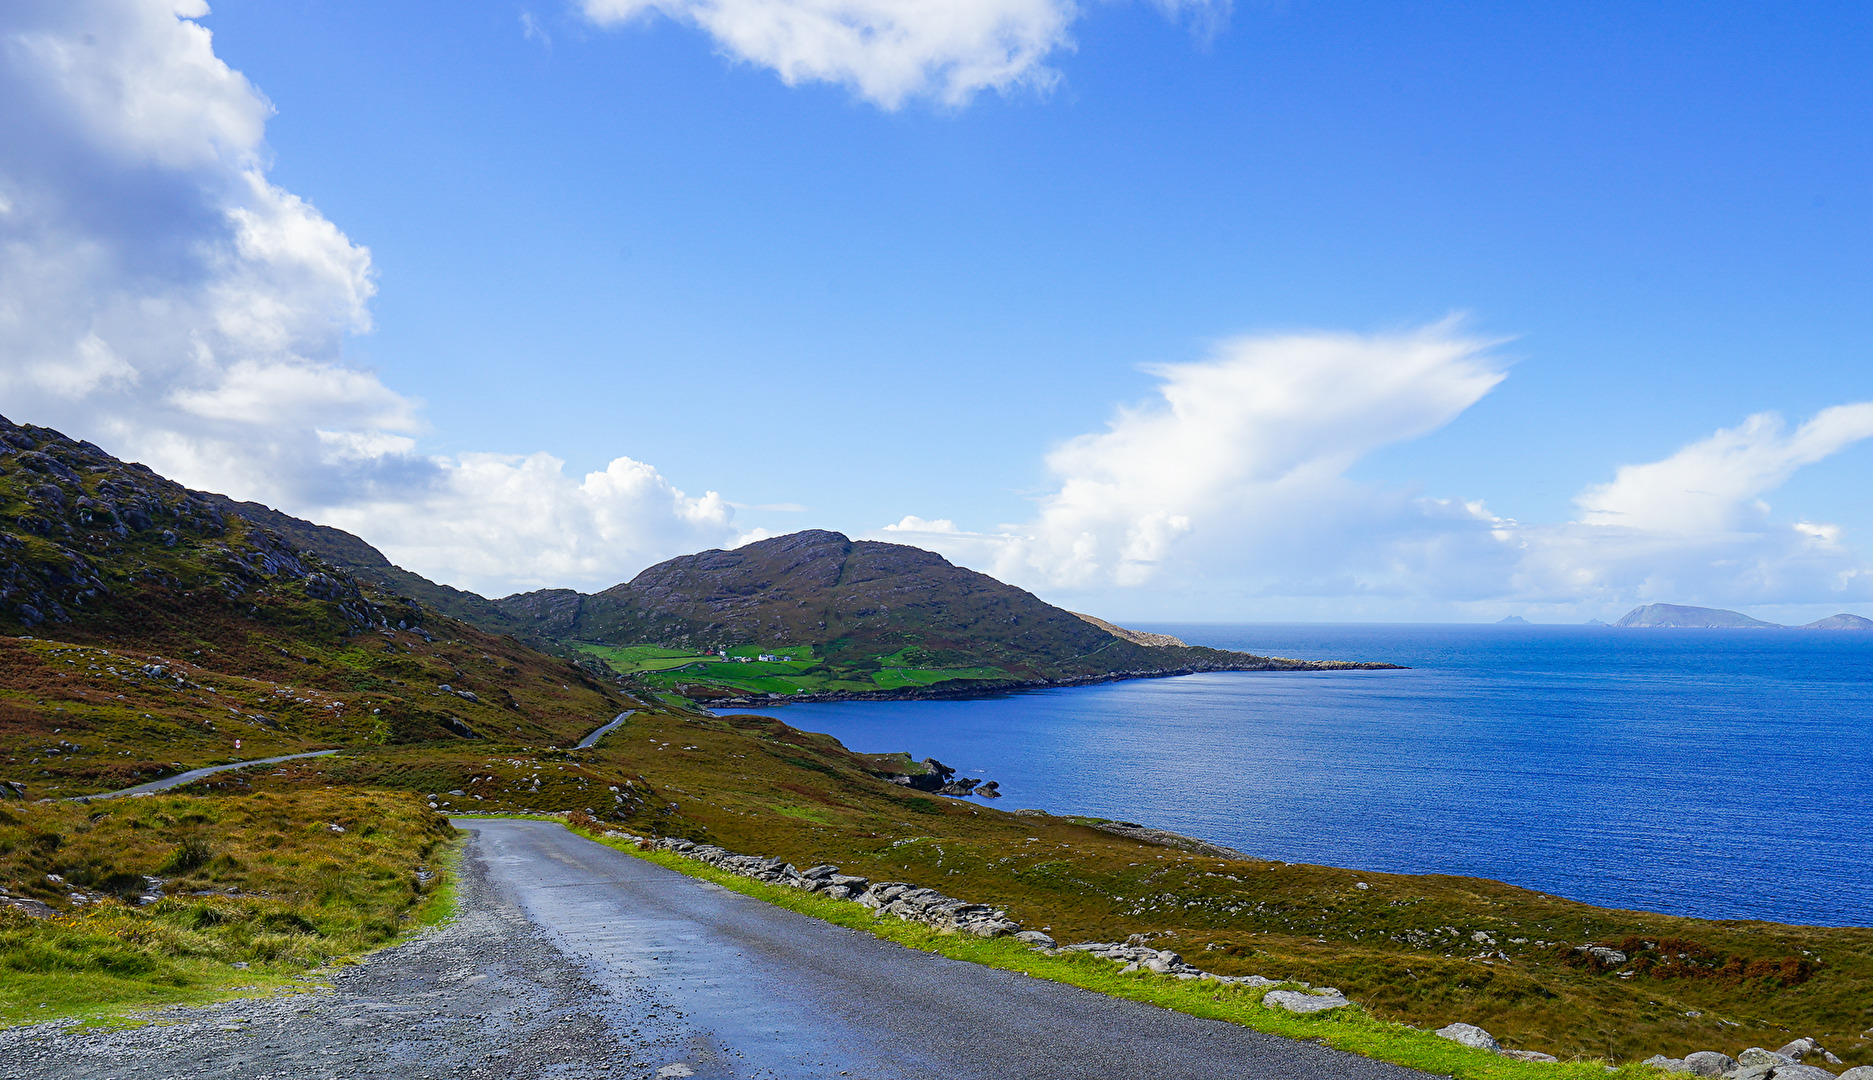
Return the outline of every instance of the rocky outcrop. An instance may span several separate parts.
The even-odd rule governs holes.
[[[1140,645],[1151,647],[1187,647],[1187,643],[1171,635],[1137,631],[1118,626],[1098,617],[1079,612],[1070,612],[1075,616],[1115,636]]]
[[[1146,827],[1132,822],[1108,821],[1091,825],[1095,829],[1157,846],[1173,848],[1202,856],[1223,859],[1248,860],[1251,856],[1235,849],[1167,831]]]
[[[1746,1048],[1733,1057],[1716,1051],[1699,1051],[1678,1059],[1657,1055],[1642,1062],[1666,1072],[1734,1080],[1873,1080],[1873,1067],[1857,1067],[1839,1075],[1803,1059],[1813,1058],[1830,1065],[1842,1065],[1842,1060],[1822,1047],[1810,1036],[1790,1042],[1774,1051],[1759,1047]]]
[[[132,610],[143,597],[161,598],[160,603],[216,606],[238,617],[254,617],[266,600],[315,601],[327,617],[350,632],[418,617],[415,607],[367,599],[352,576],[269,531],[228,512],[223,497],[187,489],[139,464],[122,462],[91,443],[71,439],[51,429],[15,424],[0,416],[0,623],[32,628],[45,624],[136,622]]]

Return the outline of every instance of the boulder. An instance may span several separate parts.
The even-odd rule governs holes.
[[[1838,1080],[1873,1080],[1873,1066],[1860,1066],[1848,1070],[1840,1075]]]
[[[1503,1056],[1524,1061],[1552,1063],[1559,1061],[1555,1056],[1536,1051],[1526,1050],[1503,1049],[1498,1052]]]
[[[1641,1064],[1648,1065],[1668,1073],[1689,1073],[1690,1069],[1684,1059],[1669,1058],[1661,1053],[1645,1060]]]
[[[1336,1009],[1351,1004],[1346,998],[1338,994],[1320,995],[1297,991],[1281,990],[1272,990],[1263,996],[1262,1004],[1267,1008],[1281,1008],[1295,1014],[1308,1014]]]
[[[1792,1065],[1798,1063],[1795,1058],[1758,1047],[1751,1047],[1738,1054],[1736,1059],[1739,1065],[1746,1067],[1764,1065]]]
[[[1713,1051],[1701,1051],[1687,1055],[1684,1060],[1690,1073],[1704,1077],[1720,1077],[1739,1066],[1738,1061],[1726,1054]]]
[[[1772,1074],[1773,1080],[1836,1080],[1835,1074],[1819,1067],[1805,1064],[1796,1064],[1775,1067]]]
[[[1030,930],[1019,932],[1013,935],[1015,939],[1034,948],[1053,949],[1058,945],[1055,940],[1045,933]]]
[[[1457,1022],[1437,1030],[1435,1035],[1474,1048],[1498,1051],[1502,1048],[1495,1038],[1482,1028],[1467,1023]]]

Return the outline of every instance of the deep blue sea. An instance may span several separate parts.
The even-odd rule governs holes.
[[[1812,631],[1727,631],[1452,625],[1148,625],[1198,644],[1297,658],[1379,660],[1411,665],[1412,671],[1208,674],[951,701],[797,704],[764,711],[802,729],[830,733],[855,750],[933,756],[971,776],[999,780],[1005,797],[993,805],[1124,819],[1209,839],[1268,859],[1407,873],[1437,872],[1481,876],[1596,904],[1699,916],[1873,927],[1873,633]]]

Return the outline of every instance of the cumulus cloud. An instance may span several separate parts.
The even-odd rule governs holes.
[[[0,187],[0,396],[21,418],[75,427],[158,466],[194,466],[192,479],[277,499],[294,499],[319,484],[320,429],[358,436],[416,430],[416,404],[340,361],[344,334],[367,330],[373,286],[370,257],[307,203],[265,179],[264,125],[272,107],[247,80],[215,57],[199,0],[20,0],[0,12]]]
[[[1444,425],[1496,385],[1504,375],[1486,340],[1463,333],[1451,322],[1395,335],[1309,334],[1243,338],[1222,343],[1206,361],[1150,368],[1162,380],[1154,401],[1120,410],[1106,431],[1071,439],[1048,455],[1047,466],[1059,478],[1058,490],[1041,500],[1037,519],[996,539],[996,573],[1060,588],[1143,585],[1161,580],[1174,559],[1196,571],[1230,549],[1286,544],[1283,536],[1310,536],[1354,507],[1370,505],[1365,490],[1344,478],[1350,465],[1380,446],[1413,438]],[[898,531],[919,531],[908,519]],[[1338,575],[1344,566],[1321,567]]]
[[[733,535],[732,510],[714,491],[691,497],[673,486],[650,465],[621,457],[579,479],[564,473],[564,463],[543,452],[527,456],[472,454],[438,461],[440,475],[429,486],[396,490],[391,498],[329,508],[322,517],[334,525],[366,534],[399,564],[414,568],[443,568],[439,575],[457,586],[495,596],[540,587],[602,588],[617,583],[648,564],[673,554],[727,544]]]
[[[819,81],[848,86],[861,96],[890,110],[910,99],[927,96],[955,106],[984,90],[1006,91],[1022,85],[1045,89],[1056,82],[1059,74],[1045,63],[1049,56],[1072,45],[1068,29],[1083,10],[1074,0],[582,0],[583,14],[598,25],[619,25],[658,13],[706,31],[729,56],[773,69],[788,85]],[[1173,17],[1186,16],[1202,31],[1211,31],[1228,14],[1228,0],[1162,0],[1156,5]]]
[[[1619,468],[1612,481],[1582,490],[1575,522],[1523,523],[1494,515],[1482,500],[1421,496],[1356,482],[1347,471],[1374,450],[1435,431],[1482,398],[1505,376],[1491,345],[1449,322],[1396,335],[1298,334],[1226,341],[1204,362],[1152,368],[1162,381],[1153,401],[1119,411],[1105,431],[1068,440],[1046,457],[1057,484],[1029,521],[972,532],[945,518],[906,517],[872,535],[943,551],[954,559],[1061,599],[1149,617],[1268,618],[1419,618],[1518,610],[1584,618],[1651,601],[1734,605],[1838,602],[1873,597],[1873,575],[1836,525],[1808,520],[1777,522],[1763,498],[1800,469],[1873,434],[1873,402],[1829,408],[1790,432],[1769,413],[1687,445],[1662,461]]]
[[[10,0],[0,8],[0,273],[0,405],[13,419],[58,427],[188,483],[354,528],[413,570],[494,590],[544,583],[609,584],[654,559],[734,539],[729,510],[714,493],[688,497],[643,463],[620,457],[604,471],[574,479],[550,456],[430,458],[418,452],[422,404],[344,360],[345,336],[368,331],[374,285],[370,254],[302,199],[269,182],[265,127],[273,108],[254,86],[215,56],[201,0]]]

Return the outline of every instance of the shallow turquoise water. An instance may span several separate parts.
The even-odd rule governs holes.
[[[831,733],[855,749],[932,755],[968,775],[999,780],[1006,797],[995,804],[1121,818],[1196,835],[1267,858],[1397,872],[1441,872],[1483,876],[1593,903],[1701,916],[1834,925],[1873,925],[1873,828],[1873,634],[1791,631],[1621,630],[1577,627],[1306,625],[1150,626],[1200,644],[1285,656],[1384,660],[1412,665],[1411,671],[1211,674],[953,701],[804,704],[765,710],[800,728]]]

